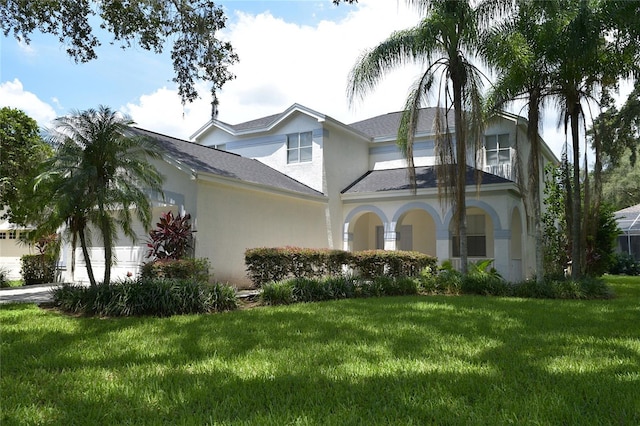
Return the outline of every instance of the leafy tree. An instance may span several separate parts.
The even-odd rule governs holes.
[[[40,163],[51,155],[53,151],[40,137],[37,123],[21,110],[5,107],[0,109],[0,210],[6,209],[2,217],[17,225],[24,226],[30,225],[37,217],[38,201],[34,199],[33,181],[39,172]]]
[[[630,152],[626,151],[614,165],[610,163],[603,172],[602,177],[602,201],[611,205],[616,211],[633,205],[640,204],[640,161],[636,161],[634,165],[631,164]]]
[[[47,181],[56,183],[52,201],[54,211],[47,223],[51,228],[66,223],[75,246],[76,236],[80,239],[83,254],[91,284],[96,285],[88,249],[88,235],[89,225],[93,225],[100,233],[104,247],[105,257],[104,283],[109,284],[113,260],[113,248],[119,228],[135,242],[136,235],[133,229],[133,211],[145,228],[149,228],[151,221],[151,203],[146,190],[161,191],[162,175],[146,160],[160,157],[158,149],[136,133],[131,119],[104,106],[97,109],[91,109],[68,116],[58,118],[54,121],[55,127],[49,131],[48,138],[56,147],[56,153],[46,164],[47,170],[38,177],[38,181]]]
[[[37,31],[57,37],[66,48],[67,54],[77,62],[87,62],[97,58],[96,48],[102,44],[94,32],[97,26],[111,34],[113,43],[118,43],[125,49],[135,44],[146,50],[161,53],[169,39],[173,40],[171,54],[175,76],[173,80],[178,84],[178,91],[183,103],[194,101],[198,96],[195,86],[197,80],[202,79],[211,82],[214,108],[217,104],[216,91],[234,76],[226,69],[238,60],[230,43],[216,39],[216,32],[224,28],[226,19],[222,9],[211,0],[169,1],[159,0],[131,1],[111,0],[91,1],[48,0],[44,1],[0,1],[0,28],[6,36],[11,34],[21,41],[29,43],[31,34]]]
[[[435,118],[436,138],[436,150],[440,165],[437,169],[440,195],[445,199],[451,199],[460,243],[460,254],[463,273],[467,270],[466,189],[467,145],[473,142],[475,146],[480,146],[482,130],[481,72],[469,61],[478,44],[478,31],[476,10],[466,1],[446,0],[416,2],[424,17],[416,27],[393,33],[390,37],[360,57],[350,73],[349,82],[349,98],[353,101],[356,96],[363,96],[375,87],[388,71],[412,62],[425,63],[427,68],[414,84],[405,105],[398,133],[398,144],[406,159],[411,180],[415,189],[415,170],[413,162],[413,146],[420,108],[429,95],[437,93],[439,115]],[[449,112],[453,108],[455,144],[449,130]],[[444,116],[439,112],[445,110]]]

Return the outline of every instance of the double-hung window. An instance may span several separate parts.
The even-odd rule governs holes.
[[[287,135],[287,163],[293,163],[310,162],[312,159],[312,132],[304,132]]]
[[[486,257],[486,244],[485,221],[485,215],[467,215],[467,254],[471,257]],[[454,235],[452,238],[452,251],[453,257],[460,257],[460,239],[458,235]]]
[[[506,164],[511,164],[511,148],[508,134],[500,134],[498,135],[489,135],[485,136],[486,164],[492,166]]]

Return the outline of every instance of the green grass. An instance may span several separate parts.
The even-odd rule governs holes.
[[[363,424],[564,424],[640,424],[640,278],[612,278],[608,278],[619,297],[609,300],[572,301],[458,296],[419,296],[345,300],[253,309],[220,314],[179,316],[167,318],[127,318],[109,319],[68,317],[29,305],[10,305],[1,307],[0,401],[2,425],[55,424],[248,424]]]

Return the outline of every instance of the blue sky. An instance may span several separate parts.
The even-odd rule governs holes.
[[[374,46],[394,31],[410,27],[418,22],[416,10],[407,8],[404,1],[376,0],[362,0],[356,5],[333,5],[331,0],[245,1],[226,0],[221,2],[227,17],[227,28],[218,36],[231,42],[240,57],[240,62],[231,69],[237,78],[226,84],[220,94],[220,119],[232,124],[280,112],[294,103],[299,103],[346,123],[402,109],[410,86],[420,71],[420,66],[406,67],[389,74],[375,91],[359,102],[350,105],[345,94],[348,72],[364,49]],[[201,99],[183,108],[177,94],[169,52],[157,55],[135,46],[125,50],[110,44],[108,35],[102,38],[103,44],[97,51],[98,59],[84,64],[76,64],[66,53],[55,37],[34,33],[29,47],[10,37],[0,37],[0,106],[20,107],[45,127],[57,116],[103,104],[130,114],[140,127],[186,139],[209,120],[210,114],[209,87],[205,84],[199,85]],[[565,137],[556,128],[556,115],[547,113],[542,135],[558,156]]]
[[[400,71],[397,77],[402,84],[387,90],[383,83],[380,93],[371,97],[360,107],[350,108],[345,93],[348,71],[362,51],[387,37],[392,31],[409,27],[417,22],[416,12],[405,7],[404,2],[391,2],[387,0],[361,0],[358,5],[333,5],[331,0],[285,1],[228,1],[221,2],[227,17],[227,28],[218,36],[231,41],[241,61],[231,69],[237,78],[225,86],[220,94],[220,120],[235,123],[282,111],[294,103],[300,103],[347,123],[402,108],[408,85],[407,70]],[[54,117],[104,104],[130,114],[141,127],[186,139],[209,119],[210,101],[207,84],[200,85],[202,99],[182,108],[177,95],[169,52],[157,55],[137,47],[124,50],[116,45],[110,45],[108,35],[100,40],[104,43],[97,49],[98,59],[88,63],[78,64],[67,56],[64,48],[55,37],[34,33],[28,46],[10,37],[0,38],[0,106],[20,107],[46,127]]]

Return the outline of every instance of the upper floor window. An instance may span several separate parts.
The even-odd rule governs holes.
[[[489,135],[485,136],[486,165],[492,165],[511,164],[511,148],[508,134],[500,134],[498,135]]]
[[[13,230],[11,231],[9,231],[9,239],[17,239],[17,231]]]
[[[290,163],[311,162],[312,158],[312,132],[306,132],[287,135],[287,162]]]

